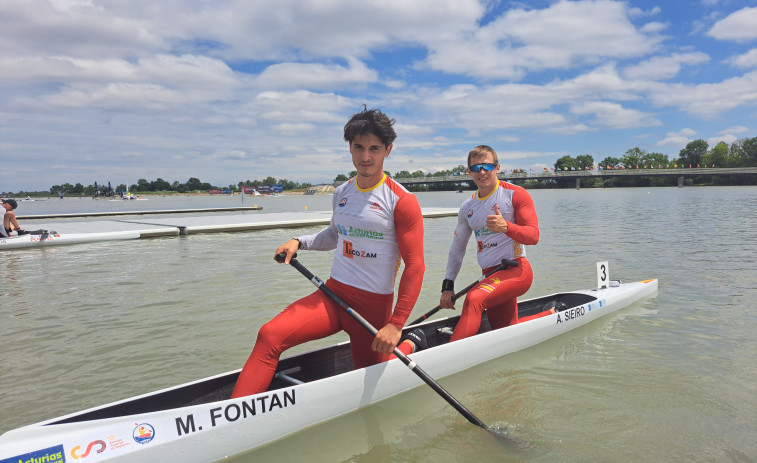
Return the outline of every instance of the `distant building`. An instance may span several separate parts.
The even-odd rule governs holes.
[[[242,192],[247,195],[266,194],[280,193],[283,192],[283,185],[280,184],[276,185],[262,185],[257,187],[247,186],[242,186],[241,189]]]
[[[279,184],[275,185],[262,185],[257,188],[258,191],[262,194],[268,194],[279,193],[283,192],[283,185]]]

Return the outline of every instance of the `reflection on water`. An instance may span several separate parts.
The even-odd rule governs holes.
[[[527,450],[508,449],[468,422],[425,386],[310,429],[231,460],[238,461],[378,462],[455,461],[751,461],[757,454],[757,409],[756,394],[757,316],[752,307],[757,297],[757,214],[757,187],[532,191],[541,226],[541,242],[527,250],[536,278],[526,298],[595,285],[595,261],[609,261],[611,277],[626,280],[660,278],[659,295],[533,348],[481,365],[439,382],[486,423],[505,426],[517,437],[532,444]],[[313,291],[312,285],[291,268],[272,262],[273,249],[292,235],[316,231],[319,227],[302,230],[275,230],[97,243],[0,253],[0,431],[96,405],[239,368],[249,354],[258,328],[294,299]],[[436,306],[455,217],[425,220],[427,272],[413,318]],[[268,212],[329,210],[331,196],[254,198]],[[330,271],[331,253],[304,252],[300,258],[312,272],[325,278]],[[457,207],[465,196],[452,193],[419,194],[422,206]],[[218,198],[182,199],[155,200],[156,209],[175,206],[207,207]],[[462,287],[478,277],[472,246],[458,280]],[[337,335],[291,351],[296,352],[346,339]],[[25,214],[36,206],[23,204]]]

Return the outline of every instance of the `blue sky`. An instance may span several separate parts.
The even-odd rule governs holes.
[[[433,172],[463,164],[467,152],[479,143],[494,146],[505,169],[551,167],[560,156],[590,154],[598,161],[635,147],[676,157],[689,140],[704,139],[711,145],[757,135],[757,5],[752,1],[707,0],[674,2],[406,0],[245,0],[136,2],[132,0],[0,0],[0,191],[41,190],[63,182],[133,184],[140,178],[183,182],[192,177],[221,186],[270,176],[311,183],[331,182],[336,175],[353,170],[342,134],[343,123],[364,104],[379,108],[397,120],[398,137],[385,169]]]

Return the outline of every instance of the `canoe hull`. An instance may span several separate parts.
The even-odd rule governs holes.
[[[66,422],[88,412],[96,414],[99,409],[122,405],[127,409],[135,398],[17,429],[0,436],[0,463],[23,460],[36,451],[62,452],[67,459],[78,459],[89,450],[87,461],[175,461],[178,454],[183,462],[207,462],[252,449],[316,424],[367,406],[423,384],[421,380],[397,359],[380,364],[243,398],[223,400],[171,409],[95,420]],[[579,327],[599,317],[622,308],[657,291],[657,280],[647,280],[599,290],[576,291],[571,294],[594,300],[560,312],[416,353],[410,356],[431,376],[438,379],[504,355],[521,350]],[[237,371],[190,383],[227,382],[236,378]],[[169,395],[187,384],[141,396],[147,398],[162,394]]]
[[[26,235],[6,237],[0,238],[0,250],[9,249],[31,248],[35,247],[82,243],[100,241],[106,241],[136,239],[140,238],[140,232],[124,231],[118,232],[96,233],[75,233],[59,234],[55,233],[39,235]]]

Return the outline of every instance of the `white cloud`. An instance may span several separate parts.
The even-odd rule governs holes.
[[[743,54],[733,56],[723,61],[733,67],[740,68],[746,68],[757,67],[757,48],[755,48]]]
[[[595,116],[595,121],[598,125],[616,129],[625,128],[633,128],[662,125],[662,122],[641,111],[624,108],[617,103],[602,101],[591,101],[578,103],[571,106],[571,112],[580,115],[591,115]]]
[[[464,128],[473,134],[489,131],[524,129],[563,134],[580,133],[600,127],[625,128],[651,126],[658,126],[661,122],[647,112],[624,107],[620,102],[641,100],[644,92],[650,90],[650,83],[624,81],[611,64],[595,69],[571,79],[554,81],[543,85],[517,84],[519,83],[481,86],[466,84],[457,85],[424,94],[425,104],[435,112],[447,115],[451,125]]]
[[[498,159],[499,161],[508,160],[531,159],[544,157],[547,153],[536,151],[497,151]],[[552,155],[556,155],[560,153],[548,153]]]
[[[43,0],[31,0],[22,2],[0,2],[0,29],[5,31],[0,37],[0,47],[5,55],[30,56],[42,54],[100,59],[109,58],[115,56],[131,55],[137,57],[167,49],[169,44],[165,39],[164,30],[153,27],[151,21],[139,16],[136,9],[130,12],[113,11],[114,4],[96,6],[90,2],[69,3],[65,6],[60,6],[65,2],[50,2]]]
[[[78,85],[70,85],[57,94],[45,96],[41,99],[52,106],[72,108],[133,109],[144,106],[155,110],[175,105],[183,104],[188,101],[187,94],[155,84],[112,83],[104,86]]]
[[[663,10],[658,6],[656,6],[649,10],[650,11],[645,11],[640,8],[636,7],[629,7],[629,16],[634,17],[654,16],[659,14]]]
[[[729,145],[739,139],[737,137],[731,134],[725,134],[727,135],[722,135],[710,138],[709,137],[707,141],[709,146],[713,147],[719,143],[724,142]]]
[[[483,80],[502,79],[517,80],[522,78],[529,72],[551,69],[568,69],[595,63],[604,58],[625,58],[642,56],[656,49],[662,39],[655,34],[645,34],[636,29],[629,20],[629,11],[623,3],[602,0],[596,1],[558,2],[545,9],[513,9],[476,31],[453,37],[452,40],[428,44],[430,51],[426,63],[430,68],[450,73],[470,75]]]
[[[269,66],[255,79],[255,84],[263,88],[285,89],[289,88],[302,89],[329,89],[335,86],[348,85],[362,85],[378,82],[378,73],[370,69],[357,59],[349,58],[347,67],[340,65],[332,65],[317,63],[281,63]]]
[[[711,147],[722,141],[730,145],[732,143],[743,137],[744,136],[738,136],[738,134],[743,134],[749,132],[750,130],[747,126],[734,126],[720,131],[717,136],[709,138],[707,141]]]
[[[757,7],[747,7],[730,14],[725,18],[715,23],[706,34],[720,40],[731,40],[741,42],[757,39]]]
[[[228,158],[241,160],[249,158],[246,152],[241,150],[233,150],[228,154]]]
[[[342,1],[260,0],[253,2],[242,0],[226,0],[206,6],[192,2],[182,6],[183,13],[175,15],[176,6],[171,3],[156,3],[151,10],[157,12],[157,23],[170,28],[169,35],[189,40],[193,37],[204,37],[211,43],[220,45],[211,50],[215,54],[231,60],[246,59],[252,56],[259,60],[308,60],[315,57],[369,56],[372,49],[384,47],[396,42],[415,43],[432,43],[437,40],[456,35],[458,31],[473,26],[485,9],[476,0],[420,0],[411,2],[392,0],[379,3]]]
[[[650,96],[653,103],[662,106],[671,106],[676,107],[688,113],[703,117],[713,117],[724,112],[738,107],[757,104],[757,71],[753,71],[742,76],[730,78],[717,83],[687,84],[678,83],[670,84],[658,84],[653,87]]]
[[[273,126],[273,129],[285,135],[296,135],[301,134],[305,135],[312,132],[316,131],[316,127],[314,124],[301,122],[299,123],[284,123],[278,124]]]
[[[669,146],[673,147],[682,148],[691,141],[693,136],[697,134],[693,129],[684,128],[678,132],[668,132],[663,140],[657,142],[656,145],[661,146]]]
[[[265,91],[256,95],[249,106],[250,110],[257,114],[260,119],[279,122],[291,122],[295,118],[297,122],[320,123],[339,123],[344,124],[344,117],[342,113],[346,110],[358,110],[359,103],[355,103],[344,97],[331,93],[318,93],[305,90],[298,90],[290,92]]]
[[[410,124],[397,122],[394,126],[395,130],[399,133],[403,134],[403,136],[426,136],[431,135],[436,131],[432,128],[427,125]]]
[[[710,40],[706,52],[730,65],[709,62],[698,37],[679,32],[686,27],[676,8],[632,1],[590,0],[543,2],[537,6],[485,0],[431,0],[367,2],[344,0],[219,0],[212,2],[168,0],[140,8],[125,0],[28,0],[17,2],[0,0],[0,148],[12,164],[0,171],[3,188],[34,187],[23,183],[48,182],[41,176],[54,163],[67,168],[52,181],[91,181],[97,170],[119,177],[180,179],[201,175],[202,180],[227,184],[245,178],[281,177],[282,156],[308,168],[293,173],[300,181],[323,180],[351,169],[341,132],[346,118],[364,105],[380,107],[397,120],[398,137],[390,168],[394,170],[454,166],[478,143],[500,144],[502,155],[551,165],[545,157],[588,151],[582,146],[602,146],[605,152],[621,152],[643,126],[647,142],[677,143],[692,136],[684,132],[667,133],[679,127],[699,127],[696,118],[717,118],[718,127],[732,126],[723,137],[744,136],[757,104],[755,52]],[[711,29],[715,32],[751,11],[721,1],[717,11],[702,17],[702,25],[734,13]],[[750,31],[743,29],[730,40],[747,40]]]
[[[5,82],[47,83],[58,82],[38,98],[47,104],[64,107],[86,107],[117,108],[122,104],[133,108],[135,104],[156,108],[172,105],[194,104],[231,98],[242,83],[226,64],[219,60],[201,56],[186,55],[181,56],[157,55],[143,58],[133,63],[120,59],[95,60],[65,57],[0,57],[0,67]]]
[[[675,53],[669,56],[656,56],[635,65],[627,67],[623,71],[623,75],[630,79],[645,79],[654,80],[671,79],[679,74],[682,65],[695,65],[705,63],[709,61],[709,56],[704,53],[698,52],[693,52],[689,53]]]
[[[735,134],[747,132],[749,131],[749,128],[745,126],[734,126],[736,127],[731,127],[727,129],[725,129],[719,132],[719,134],[723,135],[730,134]]]
[[[651,22],[644,25],[640,28],[640,31],[647,34],[660,34],[663,30],[667,29],[669,25],[666,23],[655,22]]]

